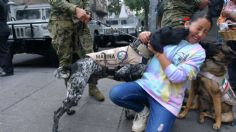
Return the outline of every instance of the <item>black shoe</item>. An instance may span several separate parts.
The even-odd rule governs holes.
[[[13,72],[6,72],[2,71],[1,73],[0,71],[0,77],[10,76],[13,75]]]

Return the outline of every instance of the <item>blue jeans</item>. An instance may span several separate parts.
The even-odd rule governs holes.
[[[143,110],[144,106],[145,105],[149,107],[150,113],[145,131],[148,132],[157,132],[159,127],[163,126],[162,132],[169,132],[171,129],[177,117],[170,112],[154,99],[140,86],[135,82],[126,82],[128,83],[123,83],[118,85],[114,87],[110,90],[110,99],[116,104],[122,107],[128,108],[133,110],[137,112],[141,112]]]

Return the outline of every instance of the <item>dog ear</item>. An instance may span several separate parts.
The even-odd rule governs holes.
[[[209,42],[211,43],[202,41],[200,43],[203,48],[205,49],[206,57],[207,58],[213,58],[213,56],[214,56],[220,52],[221,52],[221,44],[217,44],[212,42]]]

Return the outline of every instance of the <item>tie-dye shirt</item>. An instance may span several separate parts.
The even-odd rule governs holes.
[[[144,73],[142,78],[136,81],[146,92],[173,114],[177,116],[181,108],[184,97],[185,90],[187,86],[187,80],[191,80],[195,78],[200,69],[201,64],[205,61],[205,51],[199,43],[191,44],[183,39],[178,45],[169,45],[164,47],[164,53],[171,62],[172,63],[163,70],[158,60],[155,56],[153,57],[148,65],[146,70]]]

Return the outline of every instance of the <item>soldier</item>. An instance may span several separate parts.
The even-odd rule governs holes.
[[[203,9],[208,5],[209,1],[210,0],[162,0],[159,6],[158,19],[158,23],[157,23],[159,28],[162,27],[170,26],[175,27],[184,26],[184,22],[190,18],[196,11],[200,9],[201,10]]]
[[[52,7],[50,16],[49,25],[49,30],[51,34],[53,47],[57,52],[59,60],[59,67],[56,71],[56,75],[60,75],[60,77],[65,79],[65,85],[70,76],[70,72],[69,65],[76,61],[78,58],[83,58],[85,54],[93,52],[93,47],[92,40],[87,24],[90,19],[89,11],[88,9],[89,5],[88,0],[48,0]],[[104,97],[101,93],[96,86],[98,78],[94,77],[90,79],[89,90],[89,95],[94,97],[97,101],[104,101]]]
[[[13,75],[13,70],[12,57],[10,51],[9,46],[7,42],[8,38],[10,34],[10,30],[7,24],[8,4],[7,6],[8,0],[0,0],[0,33],[0,66],[2,69],[2,71],[0,71],[0,77],[9,76],[9,75]]]

